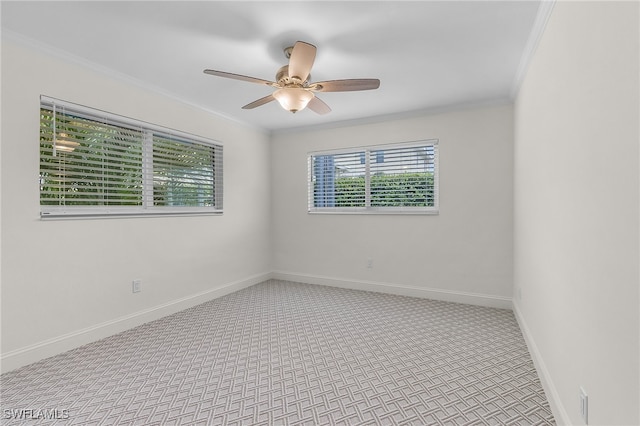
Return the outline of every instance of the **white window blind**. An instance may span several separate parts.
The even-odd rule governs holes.
[[[438,144],[436,140],[389,145],[366,147],[349,150],[318,152],[309,154],[309,213],[330,213],[334,212],[351,213],[411,213],[438,214]]]
[[[217,142],[143,122],[43,96],[40,107],[40,200],[42,217],[110,215],[222,213],[222,145]]]

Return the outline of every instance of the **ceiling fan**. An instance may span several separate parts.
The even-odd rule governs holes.
[[[212,75],[271,86],[276,89],[273,93],[241,107],[245,109],[252,109],[272,101],[277,100],[283,108],[293,113],[301,110],[308,106],[313,111],[319,114],[325,114],[331,111],[330,107],[316,96],[315,92],[331,92],[354,91],[377,89],[381,82],[377,79],[351,79],[333,80],[311,83],[310,78],[310,71],[313,65],[317,50],[314,45],[301,41],[297,41],[294,46],[285,48],[285,56],[289,59],[289,63],[279,69],[276,75],[275,82],[247,76],[220,71],[205,69],[204,73]]]

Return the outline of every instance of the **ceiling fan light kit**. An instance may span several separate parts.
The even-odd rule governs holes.
[[[278,101],[283,108],[293,113],[304,109],[311,100],[315,96],[312,92],[301,87],[287,87],[275,91],[272,96]]]
[[[347,79],[310,83],[310,71],[314,63],[317,50],[315,46],[298,40],[295,45],[284,50],[285,57],[289,59],[289,64],[280,68],[277,73],[275,82],[247,76],[220,71],[205,69],[204,73],[211,75],[271,86],[276,89],[271,95],[261,98],[242,107],[244,109],[252,109],[275,100],[286,110],[295,113],[307,107],[318,114],[325,114],[331,111],[330,107],[316,96],[314,92],[328,92],[355,91],[377,89],[381,82],[377,79]]]

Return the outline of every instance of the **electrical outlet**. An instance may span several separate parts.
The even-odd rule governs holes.
[[[133,280],[132,283],[132,292],[135,293],[140,292],[141,290],[141,280]]]
[[[588,424],[588,397],[586,392],[581,386],[580,388],[580,394],[579,398],[580,404],[580,412],[581,416],[584,421],[585,424]]]
[[[370,259],[367,259],[366,267],[369,269],[372,269],[373,267],[373,259],[369,258]]]

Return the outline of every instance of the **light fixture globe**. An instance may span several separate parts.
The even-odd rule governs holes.
[[[304,109],[307,105],[314,97],[313,93],[300,87],[286,87],[277,90],[273,93],[273,97],[278,101],[283,108],[293,113]]]

